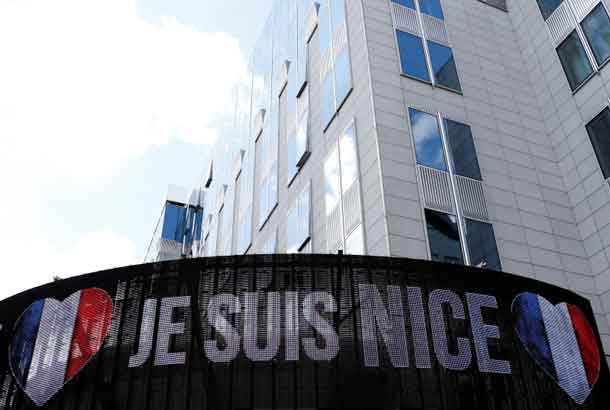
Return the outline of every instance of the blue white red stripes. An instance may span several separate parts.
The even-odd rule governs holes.
[[[581,311],[574,306],[563,303],[555,306],[542,297],[531,293],[523,293],[515,298],[512,309],[515,319],[515,326],[519,337],[526,348],[536,361],[559,385],[577,404],[582,404],[590,394],[599,374],[600,366],[600,353],[594,333]]]
[[[99,349],[108,330],[112,313],[112,302],[107,293],[100,289],[87,289],[73,294],[62,302],[52,299],[39,300],[33,303],[21,316],[16,326],[10,351],[11,367],[16,380],[36,405],[41,406],[46,402],[92,358]]]

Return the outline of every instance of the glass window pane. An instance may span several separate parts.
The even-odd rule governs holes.
[[[336,107],[340,107],[347,97],[352,88],[351,73],[348,49],[346,47],[336,59],[334,64],[335,76],[336,98]]]
[[[422,13],[427,14],[433,16],[442,20],[444,19],[442,8],[439,0],[419,0],[420,4],[420,9]]]
[[[295,158],[295,166],[302,167],[308,156],[309,150],[308,138],[309,134],[309,97],[307,91],[300,96],[298,104],[299,108],[299,115],[295,140],[296,147],[295,148],[296,153]]]
[[[466,219],[467,242],[472,266],[500,271],[502,270],[497,248],[496,241],[492,225],[485,223]]]
[[[345,22],[345,0],[329,0],[331,8],[332,22],[333,31],[337,29],[339,26]]]
[[[478,180],[482,180],[476,152],[470,127],[466,125],[447,119],[445,122],[446,130],[456,174]]]
[[[338,152],[335,146],[329,155],[324,165],[325,197],[325,201],[326,215],[330,215],[339,203],[340,199],[340,190],[339,161]]]
[[[297,146],[296,142],[297,136],[295,130],[287,135],[287,161],[288,179],[289,183],[291,182],[298,172],[297,161],[298,163],[297,152]]]
[[[320,55],[323,56],[329,51],[332,35],[329,4],[327,3],[331,0],[321,0],[320,5],[318,19],[318,26],[320,49]]]
[[[286,253],[297,253],[300,246],[298,242],[298,210],[295,203],[295,205],[289,212],[287,216],[286,229]]]
[[[171,240],[182,242],[185,231],[186,215],[186,210],[184,206],[172,203],[167,203],[165,207],[162,231],[162,239]]]
[[[365,255],[364,237],[363,233],[363,229],[362,225],[360,225],[347,237],[345,247],[345,253],[353,255]]]
[[[455,216],[442,213],[426,209],[425,212],[427,227],[428,237],[431,253],[431,259],[434,261],[456,264],[463,264],[463,259],[458,229],[457,220]]]
[[[610,109],[607,108],[586,126],[599,163],[605,178],[610,178]]]
[[[397,30],[397,39],[399,50],[402,72],[407,75],[429,82],[430,80],[425,57],[422,40],[421,38],[405,32]]]
[[[598,64],[603,64],[610,56],[610,20],[603,5],[601,3],[582,21],[582,27],[592,49]]]
[[[414,2],[414,0],[392,0],[393,2],[404,6],[415,10],[416,8]]]
[[[357,151],[355,137],[355,131],[354,126],[350,126],[340,138],[339,142],[341,169],[342,192],[346,192],[358,178],[358,172]]]
[[[444,155],[443,146],[436,116],[410,108],[409,111],[412,131],[415,143],[417,162],[422,165],[441,170],[447,171]]]
[[[461,91],[461,88],[453,54],[451,49],[443,45],[428,40],[428,46],[434,74],[437,83],[443,86],[454,90]]]
[[[580,85],[592,74],[592,67],[578,35],[574,30],[557,49],[558,54],[563,67],[572,90],[576,89]]]
[[[546,20],[555,10],[561,4],[563,0],[537,0],[538,4],[539,7],[544,19]]]
[[[333,71],[329,70],[324,79],[322,83],[322,124],[325,129],[331,121],[335,113],[335,104],[333,78],[332,72]]]

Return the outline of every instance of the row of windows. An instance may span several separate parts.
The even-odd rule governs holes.
[[[461,92],[461,87],[452,50],[447,46],[415,34],[400,30],[396,30],[396,36],[400,59],[402,74],[445,88]],[[425,33],[422,15],[428,15],[438,19],[445,20],[439,0],[392,0],[396,3],[413,10],[417,13],[419,28],[418,32]]]
[[[610,59],[610,19],[604,5],[601,1],[576,27],[557,48],[557,52],[569,83],[572,90],[576,90],[583,84]],[[546,0],[538,0],[543,16],[548,17],[563,2],[556,0],[550,2]],[[575,18],[576,18],[572,7],[568,7]],[[564,0],[568,5],[574,0]]]

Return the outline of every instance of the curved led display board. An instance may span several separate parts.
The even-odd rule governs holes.
[[[45,408],[61,410],[148,409],[152,410],[241,409],[610,409],[610,379],[590,303],[574,293],[519,276],[453,265],[393,258],[316,255],[275,255],[194,259],[126,267],[51,283],[0,302],[0,410]]]

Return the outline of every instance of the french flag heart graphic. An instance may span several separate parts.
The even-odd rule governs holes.
[[[22,314],[16,324],[12,341],[9,351],[9,359],[11,370],[16,381],[22,389],[37,406],[42,406],[82,369],[98,352],[108,332],[113,308],[112,298],[103,290],[95,288],[90,288],[72,294],[62,302],[52,299],[38,300],[28,307]]]
[[[522,344],[537,363],[577,404],[583,404],[589,396],[599,377],[601,362],[601,354],[592,328],[581,310],[574,305],[563,303],[554,306],[544,298],[538,295],[530,293],[522,293],[515,298],[512,304],[512,311],[515,329]]]

